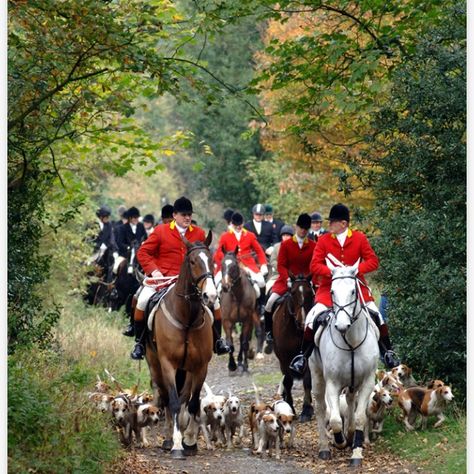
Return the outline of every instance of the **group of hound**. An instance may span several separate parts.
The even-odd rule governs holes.
[[[440,380],[432,380],[424,386],[418,384],[412,376],[412,369],[403,363],[387,372],[383,371],[377,371],[377,382],[368,403],[366,414],[368,419],[365,429],[365,444],[369,443],[371,434],[375,436],[382,432],[384,418],[388,409],[394,406],[393,400],[397,399],[402,412],[402,418],[405,428],[409,431],[414,430],[417,417],[421,415],[422,421],[421,425],[422,429],[426,429],[428,416],[434,416],[438,417],[433,427],[439,427],[445,419],[444,412],[448,402],[452,401],[454,397],[451,388]],[[341,412],[344,413],[344,393],[340,398]]]
[[[276,459],[280,459],[280,448],[283,444],[286,436],[286,447],[291,449],[294,445],[296,415],[292,408],[281,398],[281,387],[270,402],[261,401],[257,388],[254,383],[255,400],[250,406],[246,416],[239,398],[229,391],[228,396],[214,394],[208,384],[204,383],[205,396],[201,400],[199,424],[207,449],[212,450],[219,447],[243,446],[243,438],[246,432],[245,417],[250,428],[251,446],[255,454],[263,454],[267,449],[270,458],[274,448]],[[393,399],[398,399],[398,405],[401,409],[404,426],[410,431],[415,429],[415,422],[419,414],[422,418],[421,429],[426,429],[428,416],[438,417],[433,427],[439,427],[445,419],[444,412],[447,404],[454,398],[450,387],[439,380],[433,380],[424,386],[417,384],[412,375],[412,370],[403,363],[387,372],[377,371],[377,381],[367,407],[367,422],[364,435],[364,442],[367,446],[382,431],[385,415],[395,404]],[[126,446],[130,446],[134,436],[137,447],[150,447],[146,434],[148,429],[153,429],[164,416],[163,410],[154,404],[151,395],[146,392],[139,394],[134,390],[124,390],[107,370],[106,371],[114,384],[114,390],[97,376],[95,391],[89,394],[89,398],[100,411],[110,413],[115,427],[119,433],[121,442]],[[343,418],[347,417],[347,404],[344,390],[340,396],[340,410]],[[186,409],[182,409],[180,416],[180,426],[186,426],[189,415]]]
[[[128,390],[124,390],[111,374],[106,369],[106,372],[114,383],[114,387],[112,387],[97,376],[97,381],[95,385],[95,391],[88,393],[88,397],[100,411],[111,414],[112,424],[119,434],[120,440],[124,446],[131,446],[134,435],[137,447],[146,447],[151,446],[146,435],[147,431],[147,427],[154,428],[163,417],[163,410],[152,403],[153,396],[146,392],[140,394],[136,393],[136,389]]]

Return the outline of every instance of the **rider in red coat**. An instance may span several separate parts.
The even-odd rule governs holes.
[[[270,353],[273,340],[272,327],[272,318],[275,301],[288,291],[288,285],[289,271],[294,275],[304,274],[306,277],[310,272],[309,264],[313,253],[315,242],[307,238],[308,231],[311,225],[311,217],[306,213],[299,216],[296,223],[296,234],[291,238],[282,242],[280,248],[277,261],[277,267],[279,276],[272,287],[272,291],[265,306],[265,328],[267,345],[265,352]]]
[[[223,233],[220,238],[214,258],[216,269],[216,285],[219,285],[221,278],[221,265],[225,252],[233,252],[239,247],[238,255],[239,261],[243,264],[253,283],[258,298],[261,293],[261,289],[265,287],[265,282],[264,277],[268,272],[265,254],[254,233],[243,228],[243,216],[238,212],[234,212],[232,216],[229,230]]]
[[[296,356],[290,364],[290,368],[300,375],[304,372],[306,365],[306,355],[310,354],[314,347],[314,336],[320,324],[324,323],[328,313],[332,306],[332,298],[330,293],[332,277],[331,271],[326,264],[326,257],[336,266],[345,265],[349,266],[353,265],[360,259],[357,276],[362,290],[362,298],[372,318],[380,330],[379,348],[383,359],[386,365],[390,368],[400,364],[392,350],[387,326],[383,320],[365,281],[364,274],[377,270],[379,263],[378,258],[365,235],[359,231],[354,231],[349,228],[350,214],[348,208],[342,204],[336,204],[331,208],[329,218],[330,223],[329,228],[330,232],[319,237],[311,260],[310,269],[313,274],[313,281],[318,287],[315,299],[316,304],[307,315],[305,326],[304,342],[300,355]]]
[[[167,276],[177,276],[186,255],[187,249],[183,237],[192,242],[200,241],[204,242],[206,237],[204,230],[191,224],[193,210],[191,201],[183,196],[175,201],[172,221],[168,224],[159,224],[137,251],[137,258],[144,271],[148,275],[158,279]],[[155,293],[155,289],[144,286],[139,295],[134,314],[136,343],[131,355],[132,359],[143,359],[145,349],[141,339],[145,329],[144,313],[149,299]],[[229,352],[225,343],[220,337],[219,319],[215,317],[215,347],[215,351],[220,354]]]

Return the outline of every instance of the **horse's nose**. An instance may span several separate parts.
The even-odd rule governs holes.
[[[336,323],[336,328],[343,336],[346,333],[350,326],[349,324],[340,324]]]

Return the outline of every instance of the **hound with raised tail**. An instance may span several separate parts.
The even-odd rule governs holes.
[[[255,401],[251,404],[249,412],[249,422],[251,434],[253,449],[257,450],[259,445],[259,419],[267,409],[271,409],[271,407],[265,403],[260,401],[258,390],[255,384],[253,382],[253,386],[255,394]]]
[[[278,461],[280,458],[280,436],[281,426],[279,425],[277,417],[271,409],[266,409],[264,412],[259,414],[257,418],[259,438],[257,454],[262,454],[263,450],[267,448],[269,457],[271,457],[273,446],[275,446],[275,456]]]
[[[226,401],[226,397],[214,394],[206,382],[204,382],[203,386],[206,392],[206,396],[201,400],[200,425],[206,444],[207,449],[210,450],[215,449],[211,442],[216,440],[218,445],[223,446],[224,442],[225,418],[224,413],[224,405]]]
[[[280,425],[280,442],[283,443],[284,433],[288,434],[286,445],[287,448],[291,448],[294,446],[295,424],[295,414],[293,410],[289,404],[282,399],[278,399],[272,404],[272,408],[275,414]]]
[[[132,433],[133,419],[136,413],[136,408],[135,408],[126,394],[121,394],[112,399],[111,406],[112,416],[120,435],[121,442],[126,446],[130,446],[132,439]]]
[[[419,412],[422,416],[422,429],[426,429],[428,416],[434,415],[439,419],[434,425],[435,429],[440,426],[446,418],[443,413],[448,402],[452,401],[454,397],[449,386],[444,385],[434,389],[428,389],[421,387],[413,387],[402,391],[398,398],[398,403],[404,414],[404,422],[406,429],[410,431],[415,429],[414,424]]]
[[[228,449],[232,448],[232,437],[237,433],[237,444],[241,444],[244,433],[243,413],[242,412],[240,399],[229,391],[229,396],[224,405],[225,435]]]

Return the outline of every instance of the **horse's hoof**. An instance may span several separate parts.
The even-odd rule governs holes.
[[[352,467],[360,467],[362,464],[362,458],[351,458],[350,461],[349,466]]]
[[[328,450],[323,450],[325,451],[320,451],[318,455],[319,459],[324,460],[330,460],[331,458],[331,452]]]
[[[170,439],[165,439],[162,444],[162,449],[168,451],[170,451],[171,450],[173,445],[173,441]]]
[[[197,454],[197,443],[196,443],[192,445],[187,445],[187,444],[183,442],[182,445],[183,443],[184,452],[185,456],[193,456]]]
[[[171,450],[171,458],[177,460],[182,460],[186,458],[185,453],[185,451],[181,449],[173,449],[175,450]]]

